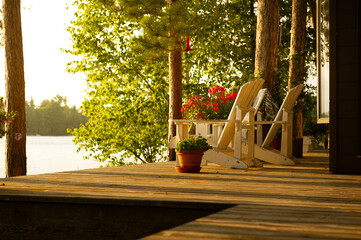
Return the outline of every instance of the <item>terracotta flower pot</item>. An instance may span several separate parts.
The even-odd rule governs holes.
[[[179,172],[192,173],[196,173],[200,171],[201,167],[200,167],[202,159],[204,152],[203,150],[191,150],[187,151],[183,151],[177,152],[177,153],[179,160],[180,166],[175,168]]]

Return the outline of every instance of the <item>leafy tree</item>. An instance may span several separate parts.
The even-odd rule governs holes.
[[[198,89],[199,84],[218,82],[226,86],[245,82],[253,69],[253,58],[249,59],[254,39],[255,17],[249,6],[244,8],[243,1],[176,1],[173,8],[167,8],[164,1],[138,1],[140,5],[134,2],[120,1],[102,1],[90,3],[84,0],[75,2],[78,6],[77,18],[69,29],[73,38],[73,50],[66,51],[82,58],[75,62],[70,65],[70,71],[74,72],[81,71],[87,73],[88,89],[88,96],[82,107],[84,114],[90,118],[89,122],[71,133],[76,136],[75,141],[82,148],[92,151],[95,158],[101,161],[110,160],[110,164],[121,164],[131,156],[142,162],[152,162],[162,156],[166,144],[168,112],[168,73],[167,53],[172,46],[178,49],[184,47],[185,37],[191,37],[194,43],[193,52],[183,52],[183,70],[185,93],[191,95]],[[236,17],[240,13],[249,18]],[[179,39],[179,43],[174,43],[174,39]],[[169,26],[170,16],[173,20]],[[203,77],[208,75],[209,79]]]
[[[86,74],[88,86],[87,97],[82,106],[83,113],[90,118],[88,122],[72,132],[80,149],[85,149],[92,152],[89,156],[104,162],[108,160],[110,165],[124,164],[126,158],[133,157],[139,162],[153,162],[161,159],[166,148],[167,136],[168,108],[174,103],[169,102],[169,64],[167,60],[170,50],[174,49],[178,51],[185,48],[186,37],[190,37],[192,51],[182,51],[182,79],[183,99],[206,92],[210,85],[218,84],[236,90],[244,83],[253,78],[255,62],[256,10],[255,0],[195,1],[186,0],[180,1],[157,0],[147,1],[100,0],[96,1],[78,0],[74,2],[78,7],[75,20],[68,29],[72,35],[73,47],[65,52],[78,56],[79,60],[69,64],[69,72],[82,72]],[[289,37],[291,9],[289,0],[282,0],[280,6],[280,16],[282,29],[281,42],[278,52],[278,67],[275,93],[281,100],[286,90],[288,73]],[[172,9],[166,5],[172,2]]]
[[[306,27],[307,5],[307,0],[294,0],[292,6],[292,21],[291,38],[290,59],[289,72],[288,87],[289,89],[299,84],[304,83],[304,69],[305,57],[304,53],[306,40]],[[297,110],[294,115],[293,143],[293,155],[299,158],[303,156],[303,102],[301,98],[297,105]]]
[[[279,34],[279,16],[280,0],[258,0],[258,8],[256,48],[255,55],[255,75],[259,75],[260,77],[264,78],[266,87],[270,92],[273,96],[276,81],[277,71],[278,50]]]
[[[26,102],[26,111],[27,131],[27,135],[33,135],[40,134],[39,132],[42,125],[41,126],[40,118],[36,110],[36,106],[32,97],[30,101],[31,102]]]
[[[316,42],[316,31],[314,22],[315,18],[314,8],[315,0],[307,0],[307,1],[303,3],[303,14],[307,14],[307,23],[305,15],[302,18],[303,23],[295,23],[294,26],[298,28],[302,27],[303,33],[294,33],[295,36],[291,42],[292,9],[292,3],[296,3],[296,1],[282,0],[280,7],[280,13],[281,17],[280,21],[281,35],[281,39],[278,56],[278,74],[277,76],[279,80],[275,89],[277,90],[274,96],[279,104],[282,100],[286,89],[287,89],[301,83],[305,84],[305,89],[298,100],[295,107],[294,126],[294,140],[293,147],[294,156],[302,157],[302,115],[299,111],[303,111],[304,115],[307,116],[311,114],[316,104],[313,100],[313,97],[315,89],[306,83],[307,78],[315,76]],[[301,39],[302,36],[304,43],[298,42],[298,49],[302,45],[304,46],[303,50],[295,50],[295,46],[291,46],[291,43],[295,44],[295,39]],[[309,6],[308,11],[304,13],[306,6],[306,2]],[[292,71],[290,67],[290,62],[293,67]],[[296,63],[301,65],[294,67]],[[292,79],[291,82],[287,79]],[[298,58],[302,59],[300,62]]]
[[[253,78],[254,68],[254,55],[255,45],[256,23],[257,19],[254,12],[253,1],[245,0],[237,0],[235,1],[195,1],[191,9],[198,16],[200,24],[197,25],[191,35],[194,44],[193,51],[187,53],[184,58],[185,86],[184,99],[187,99],[198,91],[200,87],[204,86],[203,91],[207,91],[211,85],[219,84],[227,88],[238,88],[244,83]]]
[[[17,115],[14,121],[7,122],[6,127],[6,138],[5,161],[6,177],[26,175],[26,138],[25,134],[18,142],[11,134],[12,132],[23,133],[26,131],[25,120],[25,91],[24,68],[21,23],[20,0],[4,0],[2,6],[3,19],[2,22],[4,39],[5,57],[5,79],[6,97],[5,95],[6,109],[6,113],[16,112]]]
[[[35,106],[33,99],[26,103],[27,129],[27,135],[35,135],[58,136],[67,135],[67,129],[74,129],[75,127],[79,127],[81,123],[85,123],[87,119],[82,113],[77,110],[75,106],[71,107],[68,106],[66,97],[58,95],[51,100],[43,100],[39,107]]]
[[[81,71],[86,72],[88,85],[87,98],[83,103],[82,107],[84,114],[90,118],[88,122],[71,133],[76,136],[75,141],[80,147],[93,152],[89,155],[100,161],[108,161],[111,165],[124,163],[124,160],[132,156],[143,162],[151,162],[160,157],[165,146],[167,133],[168,106],[167,81],[168,71],[165,51],[156,51],[147,58],[142,57],[144,53],[137,41],[144,40],[136,37],[141,30],[138,24],[126,21],[127,16],[123,15],[100,3],[85,4],[86,1],[77,1],[78,6],[77,19],[69,29],[73,36],[74,48],[73,54],[82,56],[81,61],[73,63],[71,71]]]

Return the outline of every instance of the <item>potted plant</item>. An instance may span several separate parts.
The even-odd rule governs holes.
[[[204,137],[200,136],[197,137],[190,137],[181,141],[177,143],[176,150],[177,156],[178,154],[179,162],[180,166],[176,167],[177,172],[199,172],[201,168],[200,166],[204,152],[212,148]]]

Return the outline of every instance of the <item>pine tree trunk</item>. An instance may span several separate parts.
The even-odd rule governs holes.
[[[256,50],[256,32],[255,32],[250,35],[251,40],[251,45],[250,43],[251,52],[255,52]],[[254,6],[254,4],[256,0],[250,0],[250,14],[252,18],[257,19]],[[253,58],[252,61],[252,66],[255,66],[255,58]],[[252,25],[255,24],[257,24],[257,20],[254,23],[252,20]],[[253,71],[254,73],[254,68]]]
[[[15,176],[26,175],[26,141],[25,100],[24,60],[23,55],[21,21],[20,0],[3,0],[2,10],[3,10],[4,35],[5,57],[5,86],[6,94],[5,98],[6,102],[6,112],[16,112],[17,114],[14,120],[6,125],[7,135],[6,133],[5,152],[5,161],[6,177],[11,177]],[[23,136],[20,141],[15,140],[14,133],[21,133]]]
[[[174,45],[170,47],[169,52],[169,119],[181,119],[182,117],[181,111],[182,103],[182,54],[179,42],[177,38],[171,34],[171,37],[174,38]],[[169,123],[168,136],[168,141],[170,141],[172,137],[176,136],[176,127],[174,123]],[[168,149],[168,157],[167,155],[169,161],[173,161],[176,159],[176,155],[174,149]],[[173,2],[176,2],[176,0],[168,0],[168,7],[172,7]]]
[[[307,4],[307,0],[293,0],[292,11],[291,43],[289,72],[288,87],[289,89],[299,84],[304,83],[304,68],[305,60],[304,53],[306,38],[306,26]],[[295,112],[293,134],[293,155],[299,158],[303,157],[303,101],[299,100],[295,108]]]
[[[170,51],[169,56],[169,119],[181,119],[182,117],[181,113],[182,101],[182,56],[180,50],[173,50],[175,51]],[[169,123],[169,138],[176,136],[176,128],[174,123]],[[171,151],[169,151],[168,160],[175,160],[175,153],[174,149]]]
[[[309,10],[311,14],[311,18],[312,28],[315,29],[314,33],[316,33],[316,19],[317,18],[316,13],[316,0],[308,0],[307,3],[308,1]],[[315,35],[314,37],[316,37],[316,34]]]
[[[258,10],[257,27],[256,42],[255,65],[255,75],[261,77],[265,80],[265,84],[269,91],[273,94],[274,92],[274,87],[276,80],[277,70],[277,61],[279,37],[279,9],[280,5],[279,0],[258,0]]]

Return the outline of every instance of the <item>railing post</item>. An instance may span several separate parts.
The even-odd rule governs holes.
[[[252,107],[249,111],[249,115],[248,134],[248,151],[247,155],[246,164],[249,166],[255,166],[254,157],[255,151],[254,153],[255,145],[255,109]]]
[[[291,158],[292,156],[292,145],[293,117],[293,112],[291,111],[287,111],[283,109],[283,119],[282,119],[285,123],[282,124],[282,129],[281,148],[281,155],[286,156],[284,157]]]
[[[188,127],[189,123],[188,122],[182,123],[178,123],[180,122],[176,123],[176,136],[178,141],[181,141],[189,137],[189,131]],[[179,166],[179,162],[178,155],[176,155],[176,166]]]
[[[234,144],[234,157],[240,160],[242,160],[242,124],[243,110],[237,107],[236,108],[236,120],[238,120],[235,124]]]
[[[257,127],[257,145],[261,146],[263,142],[263,126],[260,124],[258,124]],[[262,121],[262,114],[261,112],[257,112],[257,121]]]
[[[221,133],[223,129],[224,124],[213,124],[213,128],[212,141],[215,143],[217,143]]]

